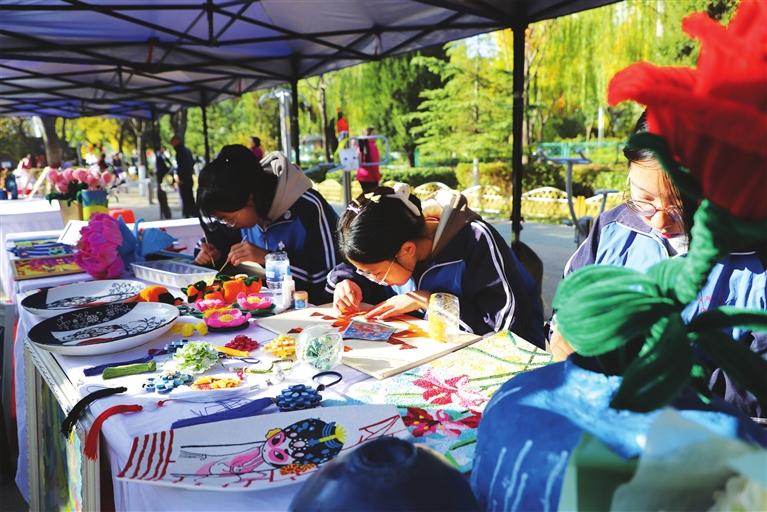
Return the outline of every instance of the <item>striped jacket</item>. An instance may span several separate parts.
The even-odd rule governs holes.
[[[420,263],[413,272],[414,289],[436,292],[446,292],[459,296],[461,320],[477,334],[481,335],[494,331],[508,329],[539,346],[543,346],[543,323],[540,302],[540,292],[532,279],[501,236],[490,224],[478,218],[463,226],[429,261]],[[335,268],[328,277],[328,291],[332,293],[336,284],[345,279],[351,279],[362,287],[364,301],[375,304],[393,296],[400,291],[388,286],[378,285],[357,274],[352,266],[344,263]]]
[[[290,261],[290,268],[297,290],[308,291],[310,303],[321,304],[328,302],[332,297],[325,290],[326,275],[337,265],[336,229],[338,218],[336,213],[318,191],[309,188],[278,218],[264,227],[259,225],[241,230],[243,239],[268,251],[276,251],[282,241]]]

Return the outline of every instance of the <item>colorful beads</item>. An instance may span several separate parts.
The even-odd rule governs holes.
[[[218,353],[215,348],[211,344],[203,342],[190,342],[177,349],[173,357],[174,362],[178,365],[179,369],[188,371],[192,373],[201,373],[205,371],[218,361]]]
[[[276,357],[284,358],[285,357],[291,357],[295,356],[296,350],[296,337],[285,335],[281,335],[264,345],[264,349]]]
[[[323,397],[313,387],[300,384],[294,385],[282,390],[281,394],[274,399],[276,405],[282,411],[293,411],[313,408],[318,406]]]
[[[193,377],[189,374],[176,371],[166,371],[158,377],[149,377],[142,386],[146,392],[157,392],[163,394],[168,393],[177,387],[190,384],[193,380]]]
[[[196,379],[192,384],[192,388],[198,390],[214,390],[238,387],[242,382],[241,378],[221,377],[203,376]]]
[[[257,349],[260,344],[249,337],[245,335],[237,335],[235,338],[225,345],[225,347],[245,352],[250,352]]]

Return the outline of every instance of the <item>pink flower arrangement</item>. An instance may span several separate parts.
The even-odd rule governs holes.
[[[194,302],[194,306],[201,312],[203,312],[214,309],[220,309],[225,308],[226,304],[223,300],[219,299],[200,299]]]
[[[243,310],[256,310],[269,308],[272,304],[272,300],[269,298],[263,297],[258,294],[247,294],[241,291],[237,296],[237,302]]]
[[[68,169],[61,171],[54,169],[49,169],[48,174],[48,178],[57,191],[63,194],[68,192],[73,181],[78,188],[87,188],[87,190],[98,190],[104,188],[108,188],[114,181],[114,175],[109,171],[101,172],[96,169],[89,170],[84,168]]]
[[[124,272],[124,265],[118,250],[123,241],[118,221],[105,214],[95,214],[86,226],[81,229],[75,260],[78,265],[89,274],[98,279],[107,279],[119,277]]]
[[[204,320],[209,327],[218,328],[227,328],[238,327],[248,322],[251,317],[251,313],[243,314],[239,309],[233,308],[229,309],[220,309],[216,310]]]

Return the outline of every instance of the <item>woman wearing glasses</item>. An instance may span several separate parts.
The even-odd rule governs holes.
[[[334,306],[343,311],[357,311],[361,302],[377,304],[366,316],[381,319],[425,309],[432,292],[446,292],[458,296],[460,303],[460,318],[463,328],[480,334],[507,329],[542,347],[543,339],[540,291],[497,231],[467,207],[465,198],[456,192],[438,195],[424,212],[418,199],[410,194],[407,185],[399,185],[396,189],[381,187],[361,196],[349,206],[339,222],[339,244],[341,253],[349,263],[340,265],[328,276],[328,291],[334,293]]]
[[[697,205],[684,200],[650,151],[636,151],[626,148],[624,153],[629,162],[628,195],[626,203],[600,215],[589,236],[565,265],[565,275],[586,265],[595,264],[615,265],[645,271],[658,262],[674,257],[682,257],[686,255],[693,214]],[[766,255],[764,249],[744,248],[742,252],[730,254],[715,266],[697,300],[689,305],[683,314],[688,320],[706,310],[724,305],[767,310],[767,286]],[[721,370],[714,370],[710,384],[713,390],[752,416],[760,416],[766,412],[761,411],[753,397],[742,396]],[[767,333],[754,333],[741,329],[734,329],[729,334],[758,353],[767,354]],[[563,359],[573,351],[556,330],[554,317],[550,348],[557,359]],[[634,133],[647,132],[646,112],[638,120]]]
[[[240,230],[242,241],[232,246],[226,257],[226,262],[236,266],[249,260],[264,265],[267,252],[277,251],[281,242],[290,259],[290,268],[297,290],[307,291],[311,302],[321,304],[331,298],[325,291],[325,281],[329,271],[336,266],[335,232],[337,215],[321,194],[311,188],[311,182],[297,166],[290,164],[282,154],[274,152],[259,161],[249,149],[241,145],[230,145],[223,148],[216,159],[204,168],[198,179],[197,203],[206,233],[222,225]],[[225,256],[212,244],[204,243],[197,261],[207,258],[217,262]]]

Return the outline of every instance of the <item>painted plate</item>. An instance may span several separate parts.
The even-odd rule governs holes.
[[[41,290],[24,298],[21,304],[27,311],[36,316],[46,318],[83,308],[124,302],[132,300],[138,295],[145,286],[143,282],[130,280],[99,280],[70,284]]]
[[[179,315],[178,308],[169,304],[140,302],[138,303],[121,303],[98,306],[74,311],[49,318],[34,326],[29,332],[28,338],[40,348],[65,355],[78,356],[107,354],[127,350],[157,338],[166,332]]]

